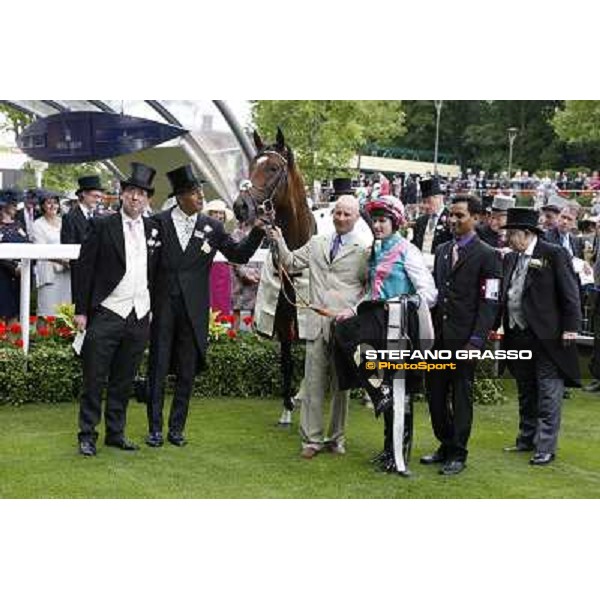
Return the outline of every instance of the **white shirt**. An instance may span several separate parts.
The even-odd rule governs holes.
[[[84,204],[80,203],[79,206],[86,220],[88,220],[93,217],[93,213],[91,209],[87,208]]]
[[[184,253],[192,236],[197,220],[198,213],[194,213],[193,215],[189,216],[180,209],[178,205],[171,211],[171,216],[177,235],[181,247]]]
[[[147,246],[143,221],[141,216],[134,220],[122,213],[122,223],[125,245],[126,271],[121,281],[109,296],[102,302],[102,306],[126,319],[134,308],[137,319],[141,319],[150,311],[150,296],[148,288],[147,269]]]

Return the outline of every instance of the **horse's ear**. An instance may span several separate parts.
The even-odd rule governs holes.
[[[293,151],[289,146],[286,147],[287,153],[286,151],[289,168],[293,168],[295,164],[295,159]]]
[[[253,137],[254,143],[256,148],[259,153],[263,150],[264,146],[263,142],[260,136],[256,130],[254,130],[253,133]]]
[[[280,127],[278,125],[277,129],[276,142],[276,147],[280,152],[284,150],[285,148],[285,142],[284,135]]]

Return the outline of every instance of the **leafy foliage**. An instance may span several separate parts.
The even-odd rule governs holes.
[[[352,101],[318,100],[303,101],[291,100],[278,100],[274,101],[253,101],[252,112],[254,122],[264,140],[272,138],[277,127],[281,127],[289,144],[295,151],[300,169],[307,182],[316,179],[324,179],[349,172],[348,165],[351,158],[370,141],[384,142],[404,132],[404,115],[401,101]]]
[[[464,168],[482,169],[492,173],[507,170],[508,150],[508,127],[517,127],[519,131],[513,150],[513,169],[527,170],[531,173],[546,168],[557,170],[572,164],[592,163],[596,155],[581,147],[576,155],[556,136],[551,122],[556,110],[563,106],[563,102],[556,100],[532,101],[519,100],[501,101],[444,101],[441,114],[439,143],[440,157],[447,156],[449,161],[459,164]],[[393,140],[394,145],[420,150],[432,151],[434,146],[436,113],[433,101],[429,100],[403,101],[407,132]],[[577,161],[575,156],[586,157]]]
[[[595,143],[600,141],[600,101],[580,100],[567,100],[563,110],[557,112],[553,119],[553,124],[559,137],[568,142],[590,142]]]
[[[61,402],[71,402],[79,398],[82,383],[80,359],[76,357],[70,346],[72,335],[66,335],[65,322],[61,321],[54,329],[62,334],[34,335],[28,357],[10,341],[0,346],[0,402],[17,405],[36,402],[56,403]],[[195,381],[195,394],[207,398],[219,396],[234,397],[281,395],[281,378],[279,364],[279,346],[276,342],[262,339],[251,333],[242,333],[235,336],[230,336],[221,332],[218,341],[210,345],[207,358],[207,368]],[[498,404],[503,402],[502,383],[489,377],[490,366],[482,363],[475,386],[475,402],[479,404]],[[292,350],[295,378],[293,384],[297,390],[304,371],[304,344],[300,343],[293,346]],[[358,392],[353,395],[359,399],[363,392]],[[141,370],[146,369],[147,359]]]

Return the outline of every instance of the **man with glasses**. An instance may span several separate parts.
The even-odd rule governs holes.
[[[217,251],[223,253],[227,259],[237,264],[246,264],[262,242],[264,223],[257,220],[248,236],[237,242],[226,233],[221,222],[201,213],[204,196],[201,180],[196,177],[190,164],[166,173],[176,200],[176,206],[153,217],[161,242],[160,257],[152,293],[153,320],[151,333],[148,414],[149,434],[145,442],[152,447],[163,446],[163,409],[165,380],[173,365],[176,381],[168,424],[168,441],[175,446],[185,446],[184,432],[195,376],[204,363],[207,344],[209,317],[209,273]]]
[[[101,419],[101,399],[107,381],[107,397],[105,411],[106,445],[126,451],[133,451],[139,448],[125,437],[126,409],[134,377],[140,364],[149,335],[150,317],[150,289],[159,242],[157,228],[141,215],[154,191],[152,184],[156,170],[139,163],[132,163],[132,173],[128,180],[121,182],[121,212],[90,221],[88,233],[82,244],[73,294],[75,302],[75,323],[80,331],[86,331],[82,349],[83,369],[83,390],[79,414],[79,452],[84,456],[96,456],[96,428]]]

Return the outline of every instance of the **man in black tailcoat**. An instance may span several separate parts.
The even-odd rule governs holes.
[[[204,363],[207,346],[209,315],[209,274],[216,252],[221,251],[227,259],[238,264],[245,264],[258,248],[264,236],[263,223],[257,220],[249,235],[238,243],[225,232],[220,222],[201,213],[203,199],[202,182],[196,178],[190,164],[167,173],[178,205],[153,217],[154,222],[159,230],[162,247],[152,299],[153,318],[151,332],[148,414],[149,432],[146,442],[149,446],[158,447],[163,444],[163,408],[165,379],[173,367],[176,378],[175,389],[168,422],[168,441],[178,447],[186,444],[184,432],[195,376]]]
[[[82,244],[86,237],[89,229],[90,222],[95,215],[96,208],[99,202],[103,201],[105,189],[103,189],[100,177],[93,175],[83,176],[78,179],[78,188],[76,192],[78,199],[69,211],[62,219],[61,231],[60,238],[61,244]],[[71,288],[74,289],[77,270],[78,260],[70,260],[71,278]]]
[[[75,305],[75,322],[80,331],[86,331],[82,349],[83,369],[83,390],[79,414],[79,453],[85,456],[96,455],[97,426],[100,421],[103,390],[108,387],[105,411],[106,445],[129,451],[138,450],[137,446],[125,438],[126,410],[134,376],[140,364],[149,335],[150,307],[150,293],[156,257],[155,252],[160,243],[157,228],[141,215],[154,191],[152,186],[155,170],[140,163],[133,163],[131,177],[121,183],[121,212],[90,221],[88,232],[82,244],[73,294]]]
[[[424,253],[429,254],[433,254],[439,245],[452,239],[452,235],[450,231],[449,216],[448,210],[444,207],[444,196],[437,178],[421,180],[421,186],[422,202],[425,213],[416,220],[412,243]]]
[[[438,301],[432,312],[435,334],[435,349],[453,351],[482,349],[496,320],[499,304],[501,273],[501,262],[498,253],[478,238],[475,227],[482,203],[473,195],[461,194],[453,197],[449,219],[454,239],[437,247],[435,256],[434,277],[438,293]],[[455,360],[457,370],[442,370],[429,372],[426,379],[426,386],[433,431],[440,444],[434,453],[421,458],[421,464],[442,464],[440,473],[444,475],[456,475],[465,469],[468,451],[467,447],[473,419],[472,395],[476,361]]]
[[[561,418],[561,407],[565,386],[580,387],[580,377],[577,348],[575,341],[581,317],[578,282],[566,250],[544,240],[542,230],[538,228],[538,212],[527,208],[513,208],[508,211],[508,243],[512,250],[504,259],[504,281],[502,297],[503,308],[504,344],[507,349],[528,350],[533,351],[533,360],[508,360],[508,366],[517,383],[519,403],[519,430],[515,445],[505,450],[519,452],[535,452],[529,463],[540,467],[554,461]]]

